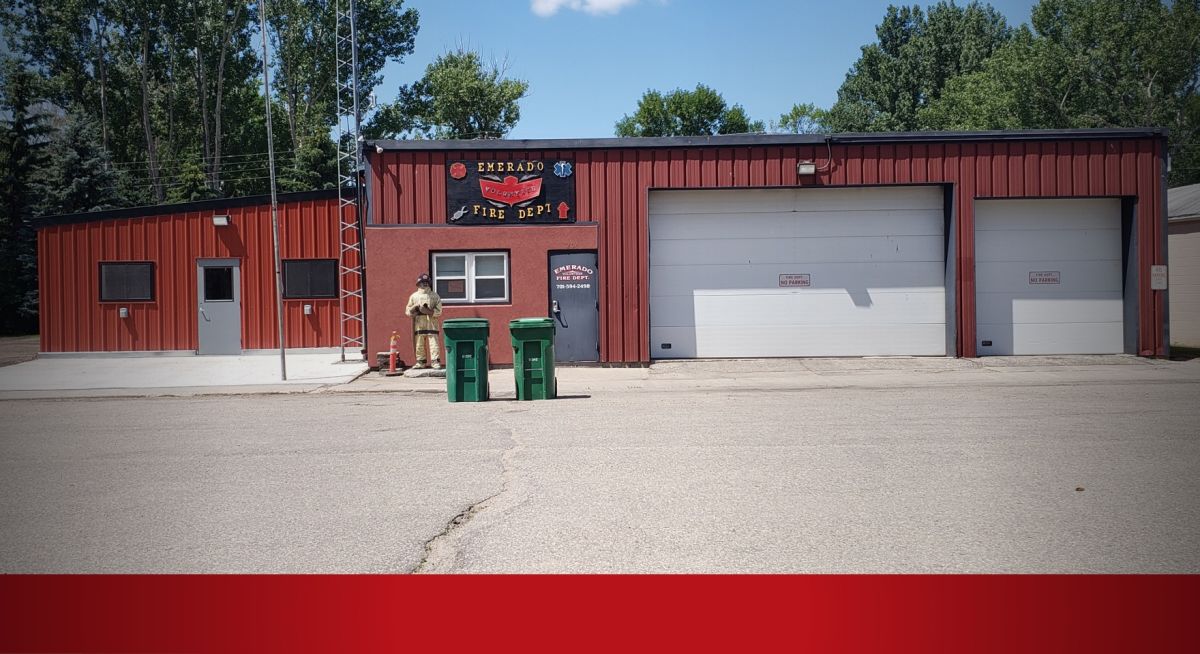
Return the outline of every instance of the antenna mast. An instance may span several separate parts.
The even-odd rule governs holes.
[[[359,84],[356,21],[356,0],[335,0],[335,53],[336,69],[335,74],[337,119],[339,239],[339,272],[340,338],[341,360],[345,362],[347,349],[366,358],[365,291],[365,252],[363,242],[362,138],[359,99]]]

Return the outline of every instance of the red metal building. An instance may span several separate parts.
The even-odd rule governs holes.
[[[367,143],[365,242],[368,352],[385,351],[392,331],[407,335],[412,326],[402,310],[418,274],[429,271],[446,307],[442,318],[481,317],[491,320],[491,362],[511,363],[507,321],[518,317],[553,316],[558,323],[558,359],[636,365],[663,358],[866,355],[973,356],[1086,352],[1166,356],[1166,291],[1151,286],[1165,264],[1165,134],[1156,128],[1115,130],[813,135],[744,135],[695,138],[510,141],[382,141]],[[240,351],[276,348],[269,200],[256,197],[43,218],[38,224],[43,352],[155,351]],[[336,194],[332,191],[279,196],[287,347],[336,347],[339,343],[339,224]],[[412,360],[412,341],[403,338],[401,359]]]
[[[258,196],[47,217],[37,221],[42,352],[205,351],[200,340],[205,328],[228,328],[226,332],[215,333],[214,347],[225,352],[278,348],[270,197]],[[336,263],[339,253],[339,226],[336,190],[278,195],[281,258],[294,286],[284,301],[285,339],[287,348],[331,348],[340,345]]]
[[[632,365],[672,356],[801,356],[819,354],[929,354],[954,356],[1089,351],[1165,356],[1166,291],[1150,289],[1150,266],[1165,263],[1165,135],[1156,129],[1007,132],[724,136],[689,138],[514,141],[377,141],[368,144],[368,350],[382,351],[391,332],[409,329],[401,310],[417,274],[441,265],[448,270],[440,286],[461,300],[447,303],[444,317],[490,318],[492,362],[511,362],[506,321],[523,316],[552,314],[559,291],[576,278],[556,276],[555,253],[595,253],[598,296],[597,361]],[[555,175],[574,183],[550,198]],[[487,290],[480,298],[465,296],[482,282]],[[546,215],[524,216],[544,205]],[[734,296],[757,297],[749,305]]]

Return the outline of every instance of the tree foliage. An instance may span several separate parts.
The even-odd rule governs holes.
[[[807,134],[822,133],[827,131],[826,123],[828,119],[828,112],[811,103],[794,104],[789,111],[781,115],[778,120],[771,123],[771,131],[778,133]]]
[[[36,240],[30,221],[39,202],[37,183],[39,171],[45,165],[51,132],[50,117],[38,101],[40,85],[35,75],[9,62],[0,71],[4,73],[0,87],[0,334],[36,332],[37,306]]]
[[[817,122],[834,131],[982,130],[1126,127],[1168,127],[1170,134],[1172,165],[1170,184],[1200,182],[1200,4],[1198,0],[1041,0],[1032,10],[1029,22],[1011,30],[992,7],[974,2],[962,7],[942,1],[924,14],[919,7],[890,7],[877,29],[878,41],[863,47],[862,55],[849,72],[832,109]]]
[[[698,84],[694,90],[676,89],[666,94],[651,89],[644,93],[633,115],[625,115],[617,122],[615,128],[617,136],[626,137],[697,136],[720,134],[763,132],[765,127],[762,121],[752,121],[740,104],[728,105],[720,93],[702,84]]]
[[[38,197],[36,212],[45,215],[52,215],[104,210],[117,207],[120,199],[120,175],[112,165],[108,154],[102,147],[97,121],[78,107],[60,119],[61,124],[50,139],[42,165],[38,169],[33,188]],[[201,172],[201,187],[205,181]]]
[[[525,80],[505,78],[506,66],[495,62],[485,63],[480,53],[460,48],[441,55],[427,67],[423,77],[412,84],[400,87],[398,101],[380,108],[368,131],[371,136],[396,138],[404,136],[457,139],[486,138],[501,138],[511,130],[520,118],[519,100],[528,93],[528,84]]]
[[[889,7],[883,21],[876,29],[878,42],[863,46],[861,57],[852,67],[838,93],[838,100],[829,110],[826,121],[830,130],[848,132],[877,131],[905,131],[919,129],[918,112],[940,97],[947,82],[958,76],[979,70],[995,51],[1009,40],[1011,32],[1003,16],[991,6],[973,1],[965,6],[943,1],[930,7],[927,14],[918,6]]]
[[[0,5],[3,106],[0,110],[0,177],[3,181],[3,205],[0,209],[0,331],[36,329],[35,243],[29,220],[36,214],[66,213],[124,206],[265,193],[269,185],[257,4],[228,0],[8,0]],[[336,121],[334,0],[272,0],[268,5],[268,36],[275,47],[272,57],[278,187],[283,190],[305,190],[336,185],[337,148],[329,136]],[[380,81],[384,65],[412,53],[419,15],[400,0],[359,0],[357,14],[360,94],[365,98]]]
[[[233,0],[9,0],[0,7],[0,25],[8,50],[23,67],[45,78],[40,94],[63,114],[73,107],[88,113],[98,128],[100,147],[109,154],[118,175],[119,204],[150,204],[180,198],[234,196],[266,192],[268,180],[256,3]],[[335,122],[335,0],[272,0],[268,5],[268,34],[273,46],[273,95],[282,112],[276,117],[277,167],[281,186],[315,188],[336,184],[336,148],[329,137]],[[364,99],[380,81],[384,65],[412,53],[419,15],[400,0],[358,0],[359,88]]]
[[[929,129],[1002,129],[1039,128],[1168,127],[1174,153],[1172,183],[1186,183],[1200,178],[1195,144],[1200,135],[1197,107],[1197,86],[1200,81],[1200,2],[1180,0],[1169,5],[1155,0],[1043,0],[1033,9],[1030,26],[1025,26],[978,71],[951,79],[942,97],[929,105],[921,116],[921,127]]]
[[[337,82],[349,72],[335,70],[336,55],[334,0],[273,0],[267,17],[276,54],[273,83],[282,107],[287,129],[284,139],[277,142],[290,144],[290,158],[280,172],[289,187],[306,185],[309,189],[332,184],[336,176],[336,146],[329,136],[337,120]],[[356,29],[359,40],[359,111],[366,112],[369,94],[382,82],[382,70],[389,61],[401,61],[413,51],[420,17],[415,9],[404,9],[402,0],[359,0]]]

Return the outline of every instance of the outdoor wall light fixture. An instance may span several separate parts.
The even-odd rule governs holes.
[[[231,219],[229,215],[212,215],[212,221],[214,226],[221,227],[230,225]]]
[[[124,319],[129,317],[129,309],[126,307],[120,307],[118,311],[119,311],[119,317]]]
[[[310,304],[304,304],[303,307],[303,315],[313,315],[313,306]]]
[[[797,162],[797,174],[801,176],[810,175],[814,175],[816,172],[816,164],[812,161],[805,160]]]

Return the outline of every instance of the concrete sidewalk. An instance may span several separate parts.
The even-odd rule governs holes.
[[[556,370],[560,398],[590,397],[593,393],[711,391],[715,392],[778,391],[824,388],[884,388],[909,386],[1023,384],[1034,386],[1126,382],[1200,381],[1200,359],[1184,362],[1142,358],[1125,355],[1055,356],[993,357],[976,359],[895,357],[659,361],[648,367],[559,366]],[[147,396],[185,396],[224,394],[311,393],[352,393],[445,394],[445,378],[386,377],[368,370],[363,361],[341,363],[337,353],[288,354],[289,381],[279,380],[279,358],[272,355],[148,357],[53,357],[0,368],[0,399]],[[515,398],[515,380],[512,368],[495,368],[488,374],[491,399]]]
[[[168,395],[190,395],[224,393],[307,392],[350,382],[367,370],[367,364],[361,360],[341,362],[339,352],[303,352],[287,353],[288,380],[281,380],[279,356],[263,354],[232,356],[78,356],[52,356],[0,368],[0,399]]]
[[[658,361],[647,368],[556,367],[560,397],[584,397],[599,392],[674,391],[779,391],[816,388],[860,388],[976,384],[1004,384],[1051,385],[1104,383],[1136,381],[1149,383],[1187,381],[1200,381],[1200,359],[1184,362],[1140,358],[1126,355],[1083,355],[1065,356],[990,357],[977,359],[894,357]],[[384,377],[373,371],[347,384],[322,388],[320,393],[445,393],[445,379],[437,378]],[[511,368],[491,369],[489,376],[490,397],[497,400],[515,397],[515,378]]]

